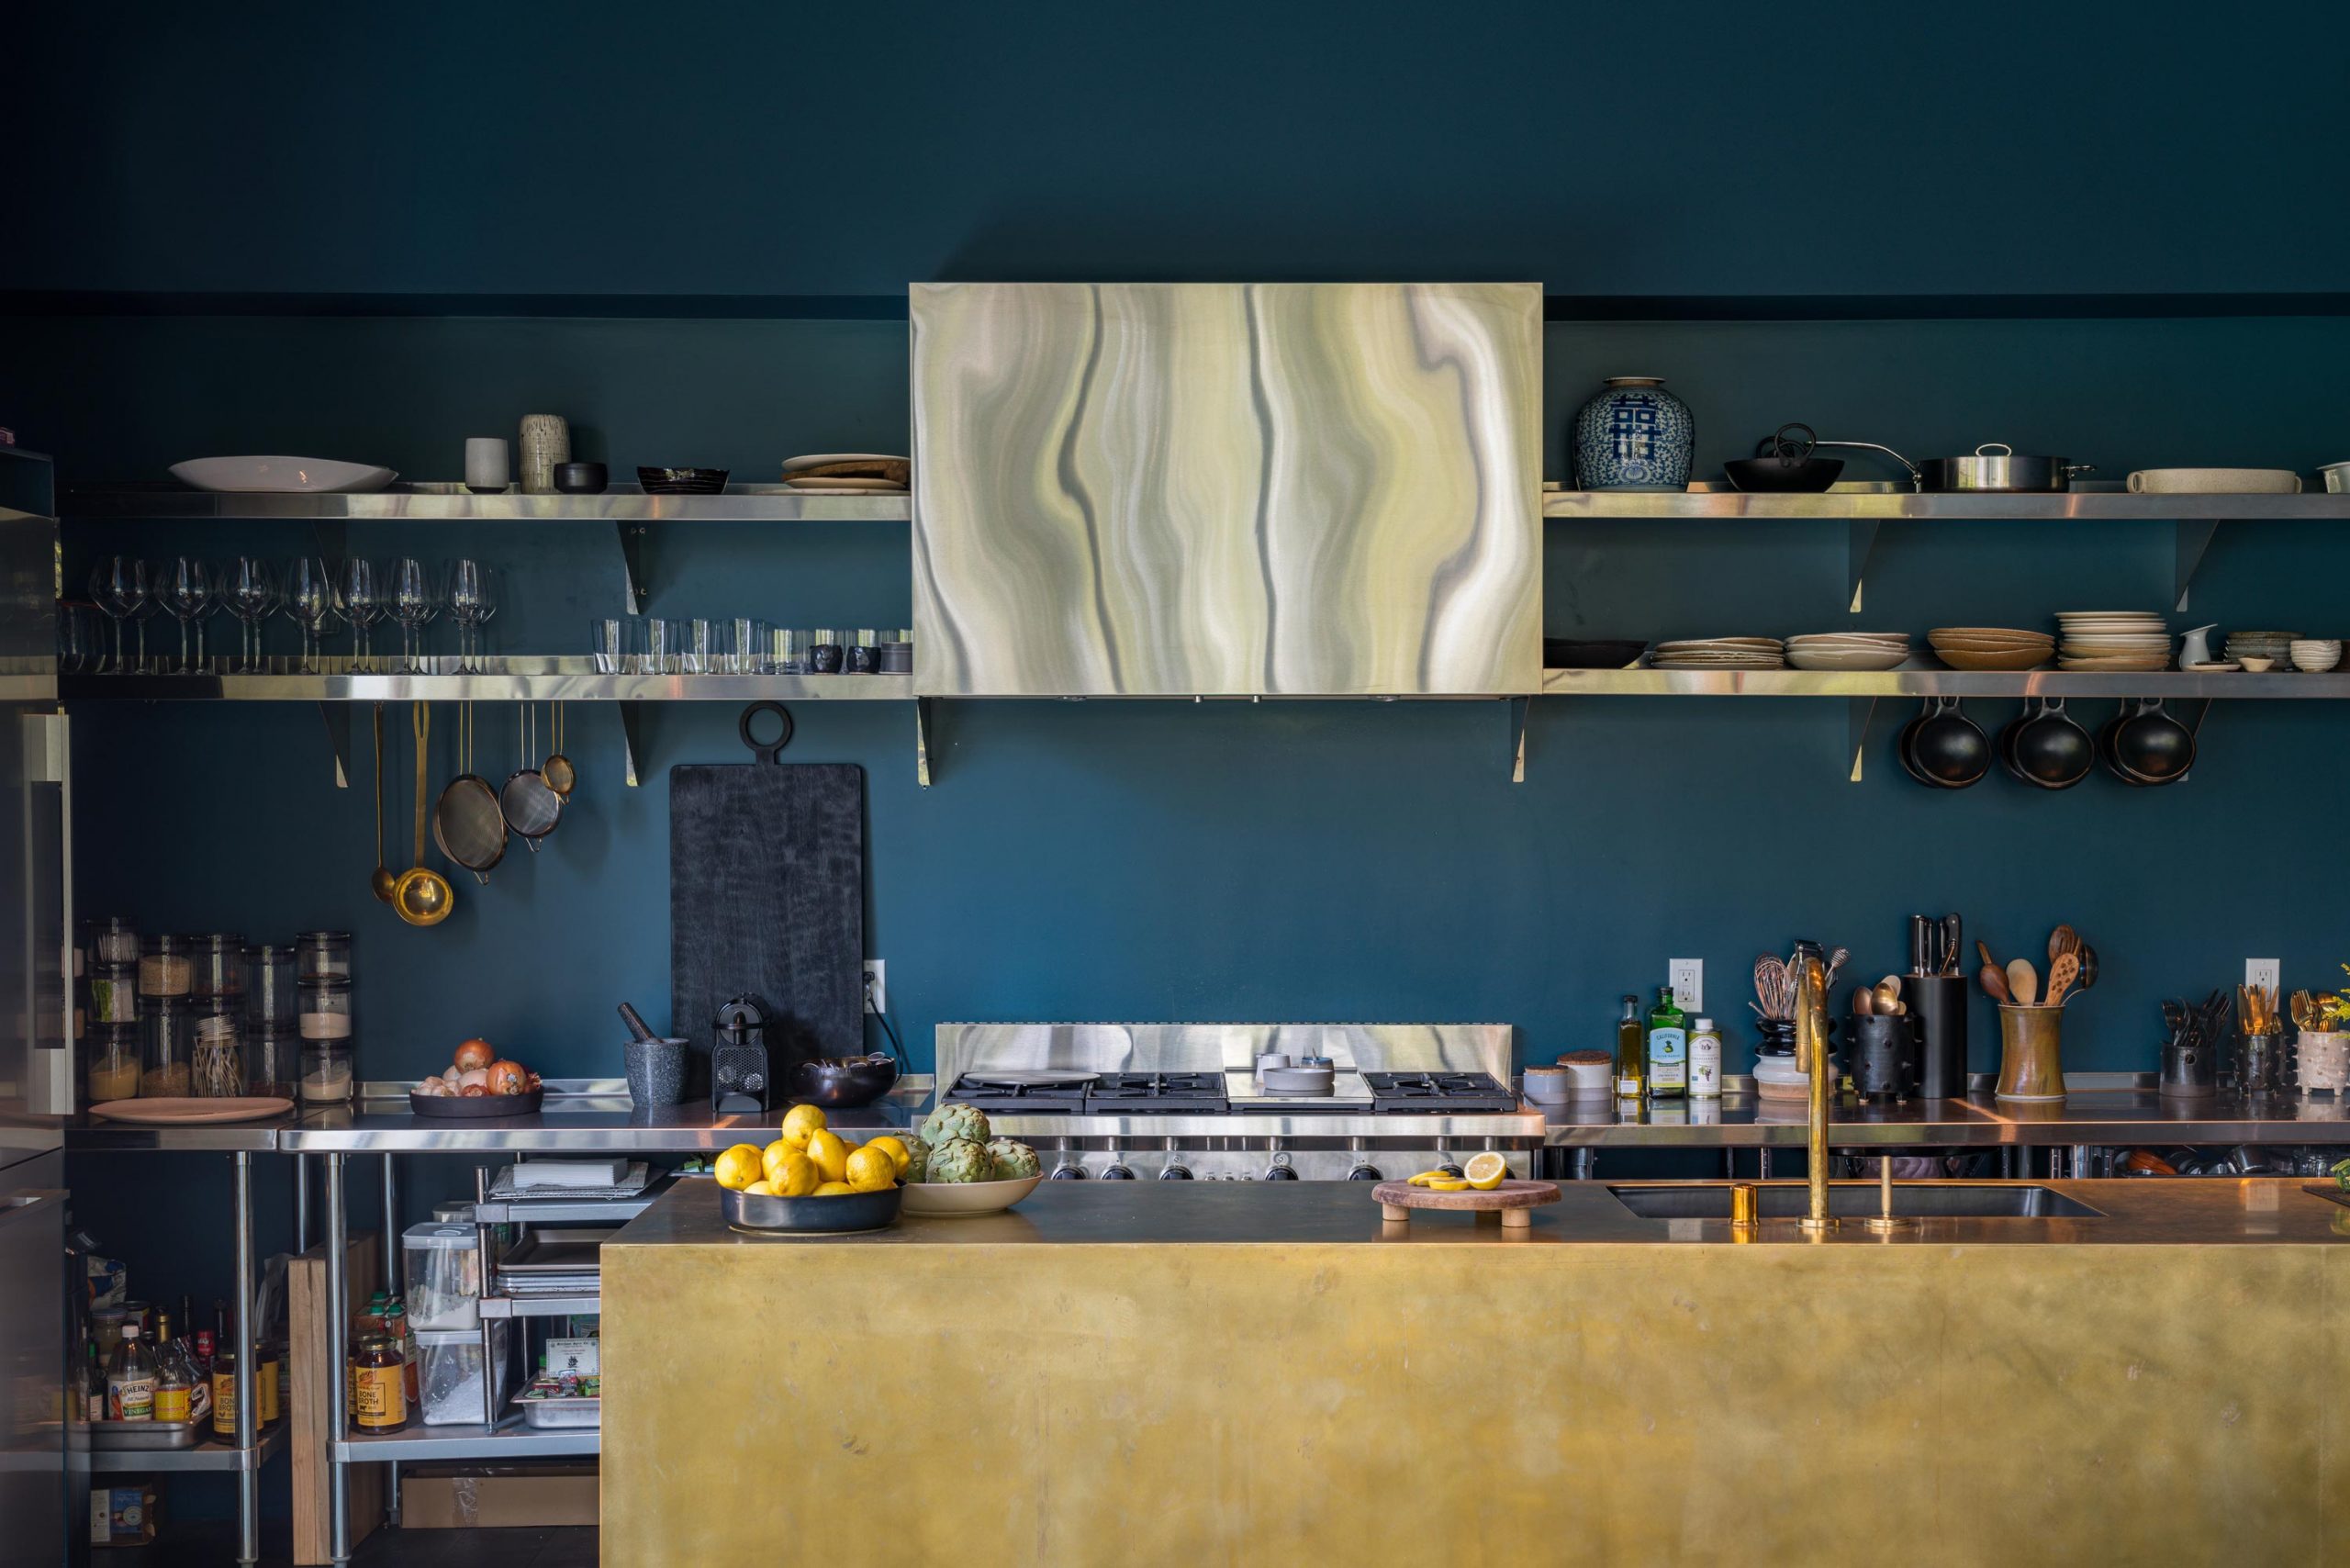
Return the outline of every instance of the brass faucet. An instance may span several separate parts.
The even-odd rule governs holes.
[[[1798,1224],[1805,1232],[1822,1233],[1835,1229],[1838,1223],[1830,1211],[1828,1129],[1832,1109],[1834,1088],[1829,1047],[1828,990],[1822,952],[1817,944],[1803,940],[1796,945],[1795,1014],[1796,1066],[1808,1074],[1807,1139],[1807,1214]]]

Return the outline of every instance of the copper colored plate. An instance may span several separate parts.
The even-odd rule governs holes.
[[[267,1118],[292,1113],[293,1102],[282,1097],[159,1097],[109,1101],[92,1105],[88,1110],[92,1115],[118,1122],[157,1125],[196,1125],[241,1122]]]
[[[1952,668],[1964,671],[2016,671],[2028,670],[2047,662],[2051,655],[2049,649],[2031,649],[2001,653],[1975,652],[1937,648],[1937,656]]]

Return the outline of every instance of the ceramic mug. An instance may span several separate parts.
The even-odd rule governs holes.
[[[2350,460],[2322,465],[2320,471],[2322,476],[2326,491],[2334,494],[2350,493]]]

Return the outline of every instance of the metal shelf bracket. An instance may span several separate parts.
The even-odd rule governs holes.
[[[916,775],[919,786],[927,790],[934,782],[931,753],[934,722],[932,699],[917,698],[915,704]]]
[[[617,703],[622,732],[626,787],[636,788],[641,785],[641,760],[643,754],[641,703],[631,699]]]
[[[352,703],[320,701],[317,705],[328,736],[332,758],[334,789],[341,790],[350,788],[351,731]]]
[[[1526,778],[1526,749],[1531,701],[1531,697],[1514,697],[1507,699],[1512,757],[1511,782],[1523,783]]]
[[[1847,699],[1848,747],[1852,756],[1848,781],[1853,783],[1863,782],[1864,756],[1874,716],[1879,699],[1874,697],[1855,697]]]
[[[2220,521],[2215,518],[2181,519],[2176,522],[2175,566],[2176,610],[2183,611],[2188,609],[2191,581],[2217,532]]]
[[[1875,548],[1881,524],[1876,519],[1852,519],[1848,523],[1848,612],[1856,614],[1862,611],[1865,575]]]
[[[616,523],[617,537],[622,562],[625,586],[630,613],[640,615],[643,612],[648,596],[649,587],[644,572],[642,554],[646,529],[643,522],[622,520]]]

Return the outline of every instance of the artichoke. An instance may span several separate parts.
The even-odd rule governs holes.
[[[918,1134],[910,1131],[898,1136],[909,1153],[909,1162],[901,1179],[912,1183],[925,1181],[930,1145]]]
[[[942,1143],[932,1150],[928,1163],[926,1181],[938,1183],[968,1183],[992,1180],[993,1165],[985,1145],[973,1140],[957,1138]]]
[[[1030,1147],[1009,1138],[998,1137],[988,1142],[987,1152],[991,1161],[994,1180],[1002,1181],[1032,1178],[1040,1175],[1039,1158]]]
[[[991,1136],[985,1114],[975,1106],[950,1103],[936,1107],[925,1119],[919,1129],[921,1137],[934,1148],[959,1138],[984,1145]]]

